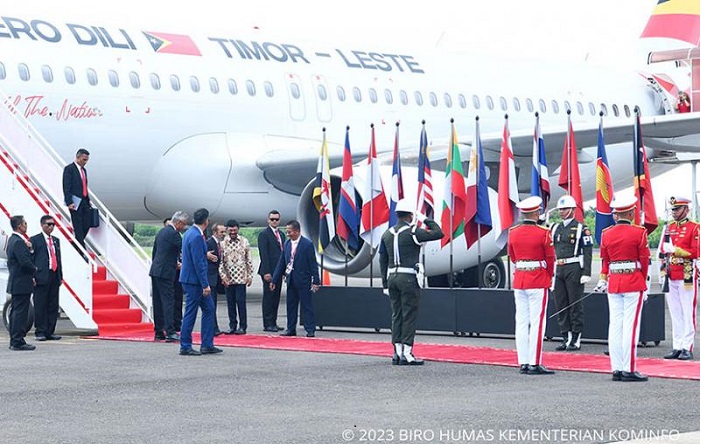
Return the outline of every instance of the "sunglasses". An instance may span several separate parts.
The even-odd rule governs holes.
[[[50,223],[46,223],[43,225],[50,226],[55,226],[55,223],[51,222]]]
[[[269,218],[270,221],[278,221],[281,219],[279,218]]]

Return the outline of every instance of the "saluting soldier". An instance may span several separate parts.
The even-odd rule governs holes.
[[[601,277],[594,291],[604,292],[608,290],[609,318],[609,328],[608,332],[609,354],[614,381],[647,381],[648,377],[636,372],[637,347],[640,330],[640,319],[643,303],[646,297],[648,266],[650,256],[646,228],[632,224],[637,200],[633,195],[622,194],[614,197],[611,203],[612,210],[617,216],[617,224],[607,228],[601,234],[600,254],[602,262]]]
[[[555,348],[559,351],[566,350],[579,350],[584,322],[584,309],[581,300],[584,293],[584,285],[591,280],[592,242],[591,230],[575,217],[576,201],[571,195],[564,195],[557,201],[557,208],[562,221],[552,225],[552,236],[556,259],[554,289],[553,293],[558,311],[562,310],[558,315],[558,324],[563,337],[563,342]]]
[[[537,196],[531,196],[517,204],[523,218],[522,223],[510,229],[508,237],[508,252],[511,260],[515,265],[513,283],[516,312],[515,339],[520,373],[535,375],[555,373],[542,365],[542,345],[546,324],[547,293],[553,278],[555,257],[550,230],[538,224],[539,213],[543,200]]]
[[[380,260],[383,288],[389,290],[392,315],[391,330],[394,350],[392,365],[423,365],[423,360],[417,359],[412,352],[415,336],[420,294],[419,279],[423,280],[422,273],[417,273],[423,266],[418,262],[422,243],[440,239],[444,235],[439,225],[431,219],[427,219],[421,213],[416,216],[426,227],[420,229],[414,222],[414,205],[406,198],[397,203],[396,210],[398,222],[383,234],[382,241],[384,248],[380,248]]]
[[[683,197],[671,197],[669,201],[674,221],[668,225],[664,240],[660,253],[667,256],[669,288],[666,298],[672,322],[673,342],[673,350],[663,358],[670,359],[689,360],[693,358],[693,348],[695,333],[695,323],[696,303],[698,295],[698,270],[696,262],[699,257],[699,224],[688,219],[690,199]]]

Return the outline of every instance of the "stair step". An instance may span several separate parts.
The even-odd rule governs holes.
[[[130,298],[128,295],[116,294],[93,294],[93,310],[116,309],[128,309],[130,305]]]
[[[93,273],[93,281],[98,280],[106,280],[107,271],[106,267],[102,266],[98,266],[97,268],[97,272]]]
[[[99,326],[104,323],[134,323],[139,324],[142,320],[142,312],[138,309],[97,309],[93,311],[93,319]]]
[[[123,334],[127,334],[143,332],[154,332],[154,327],[153,323],[124,324],[120,323],[104,323],[99,325],[98,326],[98,334],[102,336],[106,336]]]
[[[97,280],[93,279],[93,294],[117,294],[118,290],[118,284],[116,281],[108,280]]]

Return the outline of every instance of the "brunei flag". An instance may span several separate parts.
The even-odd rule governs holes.
[[[329,162],[328,147],[326,139],[326,133],[324,128],[322,147],[321,145],[314,190],[312,198],[316,208],[319,213],[319,230],[318,249],[319,253],[323,253],[323,251],[335,236],[335,230],[331,189]]]
[[[646,26],[641,35],[641,38],[651,37],[654,38],[668,38],[680,40],[691,44],[695,46],[699,46],[699,40],[700,22],[699,18],[700,6],[698,0],[659,0]]]
[[[157,32],[143,32],[155,52],[160,53],[200,56],[201,56],[201,52],[192,39],[186,35],[173,34]]]

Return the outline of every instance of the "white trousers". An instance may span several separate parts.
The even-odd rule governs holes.
[[[609,353],[612,371],[621,371],[632,372],[636,371],[637,346],[640,330],[640,320],[643,303],[643,292],[630,292],[626,293],[608,293],[609,315],[609,328],[608,333]]]
[[[515,305],[515,338],[519,365],[529,364],[532,365],[541,365],[542,361],[542,344],[546,325],[547,289],[514,289]]]
[[[666,297],[672,323],[673,349],[678,350],[686,350],[693,351],[694,340],[696,325],[696,309],[698,290],[698,283],[696,278],[692,284],[685,284],[683,280],[669,280],[669,292]]]

